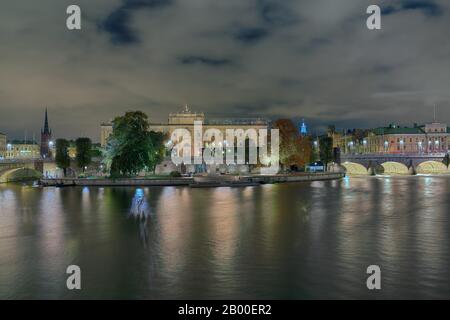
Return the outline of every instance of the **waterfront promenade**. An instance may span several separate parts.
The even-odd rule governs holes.
[[[233,176],[212,176],[190,177],[182,177],[176,178],[172,177],[162,178],[135,178],[107,179],[101,178],[95,179],[66,178],[50,179],[46,178],[40,179],[40,184],[45,187],[54,186],[64,187],[69,186],[91,186],[96,187],[119,186],[173,186],[212,187],[243,186],[263,184],[281,183],[340,179],[344,177],[345,173],[328,172],[323,173],[301,173],[297,174],[259,175]]]

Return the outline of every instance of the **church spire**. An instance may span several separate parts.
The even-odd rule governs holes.
[[[45,110],[45,114],[44,127],[41,131],[41,145],[40,147],[41,157],[45,159],[51,157],[51,154],[50,145],[52,133],[49,127],[48,119],[48,115],[47,108]]]
[[[47,133],[46,134],[50,133],[49,129],[48,120],[47,107],[45,110],[45,117],[44,128],[43,133]]]

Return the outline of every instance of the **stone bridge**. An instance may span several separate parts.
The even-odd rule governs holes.
[[[10,182],[33,178],[39,178],[42,176],[44,168],[44,161],[39,159],[15,160],[0,160],[0,183]]]
[[[450,170],[448,166],[444,164],[446,153],[437,153],[433,154],[345,154],[341,155],[341,165],[346,170],[347,174],[362,175],[387,174],[444,174],[450,174]]]

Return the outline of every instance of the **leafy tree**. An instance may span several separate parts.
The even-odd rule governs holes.
[[[302,139],[295,124],[291,120],[287,119],[280,119],[275,121],[273,125],[274,129],[279,129],[280,144],[279,149],[279,155],[280,163],[284,168],[289,167],[297,167],[304,166],[303,157],[302,159],[301,141]]]
[[[83,172],[85,171],[85,167],[89,165],[91,163],[92,159],[91,154],[92,156],[92,143],[90,139],[88,138],[79,138],[75,141],[76,149],[76,161],[79,168],[82,168]]]
[[[70,167],[70,159],[68,150],[69,146],[69,142],[65,139],[57,139],[56,142],[56,152],[55,161],[58,167],[62,169],[63,169],[64,175],[65,177],[67,173],[67,168]]]
[[[300,159],[299,165],[300,167],[304,167],[309,163],[311,162],[311,158],[313,157],[313,152],[312,141],[310,136],[300,136],[299,141],[300,155]]]
[[[92,158],[97,158],[102,157],[102,153],[101,146],[98,144],[92,144],[91,152],[90,153]]]
[[[151,145],[151,150],[153,150],[149,157],[150,159],[149,164],[147,165],[150,170],[155,174],[156,166],[163,161],[165,156],[166,150],[164,142],[167,138],[167,135],[163,133],[159,132],[150,131],[149,133]]]
[[[319,139],[319,150],[320,158],[324,164],[326,169],[329,162],[333,161],[333,141],[331,137],[324,135],[326,136],[321,136]]]
[[[112,176],[129,175],[135,175],[144,169],[154,169],[156,165],[163,159],[164,154],[163,147],[163,137],[158,133],[148,131],[149,127],[148,119],[147,115],[140,111],[129,111],[124,116],[116,117],[113,121],[113,130],[112,134],[109,138],[106,150],[106,157],[105,162],[110,168],[110,172]]]

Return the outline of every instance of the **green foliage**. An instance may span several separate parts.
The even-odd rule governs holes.
[[[155,172],[156,166],[161,163],[164,159],[165,154],[166,150],[164,142],[167,137],[164,133],[151,131],[149,133],[151,145],[153,150],[151,154],[150,155],[150,160],[147,166],[154,174]]]
[[[68,150],[69,144],[69,142],[65,139],[57,139],[56,142],[56,154],[55,159],[56,165],[64,171],[64,176],[66,176],[67,168],[70,167],[70,159]]]
[[[161,162],[164,156],[164,134],[148,131],[149,127],[147,115],[140,111],[127,112],[124,116],[114,118],[113,123],[113,134],[109,137],[105,157],[105,163],[110,169],[111,176],[116,177],[128,175],[135,175],[144,169],[150,169],[154,171],[157,164]]]
[[[92,143],[90,139],[88,138],[78,138],[75,143],[76,147],[76,159],[77,165],[78,167],[83,169],[83,173],[84,171],[86,166],[87,166],[91,163],[92,159]]]
[[[170,172],[169,176],[172,177],[181,177],[181,173],[177,171],[173,171],[171,172]]]
[[[311,157],[312,149],[311,141],[309,137],[301,137],[297,128],[291,120],[287,119],[280,119],[274,122],[273,127],[279,129],[280,139],[279,153],[280,157],[280,163],[285,167],[295,167],[300,168],[305,166],[309,161]]]
[[[98,158],[102,157],[102,151],[98,148],[96,147],[91,149],[90,154],[92,158]]]
[[[320,158],[326,167],[329,162],[333,161],[333,141],[331,137],[327,136],[321,136],[319,139],[319,152]]]

